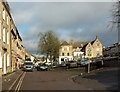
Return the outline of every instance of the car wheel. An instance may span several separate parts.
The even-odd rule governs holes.
[[[39,71],[39,69],[36,70]]]

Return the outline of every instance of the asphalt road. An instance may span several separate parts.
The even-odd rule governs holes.
[[[21,86],[21,89],[19,90],[79,90],[81,89],[80,86],[72,81],[71,77],[77,74],[78,74],[78,72],[74,72],[62,71],[35,71],[33,72],[27,72],[24,78],[23,82]]]
[[[20,90],[106,90],[106,85],[96,80],[95,80],[88,78],[81,78],[83,77],[77,78],[80,80],[77,80],[81,83],[77,83],[72,80],[73,76],[74,78],[75,76],[80,74],[80,72],[78,71],[36,71],[32,72],[27,72],[25,75],[21,85]]]
[[[82,76],[78,76],[82,71],[75,70],[75,69],[70,70],[62,69],[62,68],[60,69],[53,70],[47,71],[38,71],[34,70],[33,72],[23,72],[13,74],[7,78],[5,76],[3,79],[3,89],[6,90],[7,90],[7,88],[11,90],[14,90],[14,92],[19,92],[21,90],[55,90],[113,90],[118,88],[119,78],[118,78],[119,73],[118,69],[114,68],[105,68],[98,70],[96,70],[90,73],[91,74],[86,74]],[[16,79],[15,80],[13,83],[12,79]],[[19,77],[18,75],[19,73]]]

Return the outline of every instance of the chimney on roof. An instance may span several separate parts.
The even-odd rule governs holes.
[[[96,34],[96,39],[98,39],[98,36]]]

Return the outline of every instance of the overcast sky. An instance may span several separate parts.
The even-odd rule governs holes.
[[[90,41],[94,40],[96,35],[97,35],[104,46],[107,46],[112,44],[117,41],[118,35],[117,36],[117,31],[111,31],[110,28],[106,27],[110,24],[112,14],[111,11],[112,11],[113,3],[103,2],[75,2],[77,3],[71,2],[47,2],[41,3],[43,2],[28,2],[24,3],[20,2],[9,2],[11,8],[11,12],[16,25],[23,40],[23,44],[26,48],[28,51],[32,52],[32,53],[36,51],[38,42],[38,36],[39,32],[44,32],[49,30],[53,30],[59,38],[61,40],[67,40],[67,41],[72,39],[78,41]]]

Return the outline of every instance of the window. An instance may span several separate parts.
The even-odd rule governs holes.
[[[90,52],[88,55],[89,56],[91,56]]]
[[[1,20],[0,22],[0,40],[1,38]]]
[[[63,46],[62,51],[64,51],[64,47]]]
[[[65,46],[64,51],[67,51],[67,47],[66,48]]]
[[[99,51],[99,48],[96,48],[97,51]]]
[[[100,53],[97,53],[97,56],[100,56]]]
[[[67,47],[67,51],[69,51],[69,47]]]
[[[7,25],[9,25],[9,19],[7,15]]]
[[[3,30],[3,42],[6,42],[6,31],[4,27]]]
[[[98,46],[99,46],[99,43],[95,44]]]
[[[5,21],[5,10],[3,10],[3,18]]]
[[[7,44],[9,44],[9,32],[7,32]]]
[[[67,53],[67,56],[69,56],[69,53]]]
[[[62,53],[62,56],[64,56],[64,53]]]
[[[64,61],[64,58],[61,58],[61,61]]]

